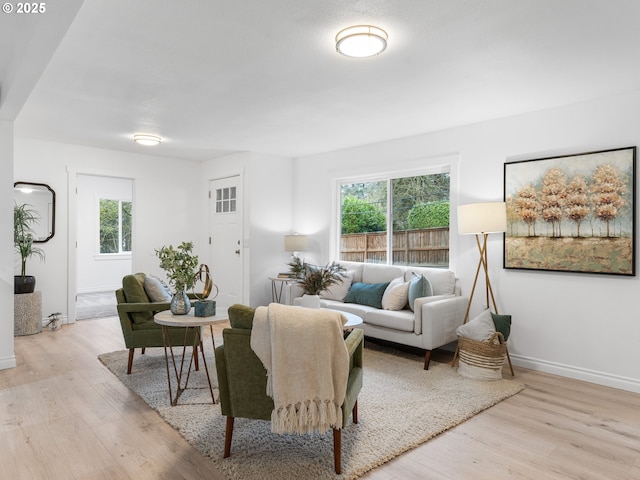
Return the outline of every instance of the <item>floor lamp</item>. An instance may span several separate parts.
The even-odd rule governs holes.
[[[474,234],[479,252],[479,260],[463,323],[468,322],[470,309],[480,274],[481,269],[485,280],[485,305],[489,308],[493,305],[494,313],[499,314],[488,271],[487,239],[489,234],[506,232],[506,202],[486,202],[458,206],[458,232],[462,235]],[[456,349],[452,365],[455,366],[458,354],[458,346]]]

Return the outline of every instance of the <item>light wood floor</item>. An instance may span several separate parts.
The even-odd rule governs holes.
[[[16,480],[129,479],[135,480],[222,479],[221,474],[138,397],[121,384],[97,359],[97,354],[125,348],[117,317],[66,325],[60,331],[15,338],[15,346],[18,368],[0,371],[0,478]],[[367,480],[482,479],[640,479],[640,395],[517,368],[515,378],[528,386],[524,391],[368,474]],[[434,360],[447,361],[450,355],[445,352],[434,352]]]

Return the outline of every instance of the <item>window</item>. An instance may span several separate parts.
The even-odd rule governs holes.
[[[216,189],[216,201],[215,205],[216,213],[232,213],[236,212],[236,187],[227,187],[223,188]]]
[[[132,202],[119,200],[107,199],[100,199],[99,204],[100,213],[99,242],[100,254],[106,254],[131,253],[132,226]]]
[[[416,176],[394,176],[362,182],[344,181],[339,184],[340,199],[339,234],[339,260],[372,263],[386,263],[406,265],[448,267],[449,255],[450,173],[442,172]]]

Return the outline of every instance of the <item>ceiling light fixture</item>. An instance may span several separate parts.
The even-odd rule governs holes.
[[[153,135],[147,134],[135,134],[133,137],[135,142],[142,145],[149,146],[154,146],[160,144],[162,140],[161,137]]]
[[[374,56],[379,54],[385,50],[387,46],[388,35],[385,31],[377,27],[369,25],[359,25],[342,29],[336,36],[336,51],[341,54],[350,57],[362,58]]]

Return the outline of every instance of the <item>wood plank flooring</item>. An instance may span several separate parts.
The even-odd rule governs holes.
[[[15,338],[18,368],[0,371],[0,478],[18,480],[133,479],[137,480],[224,479],[214,467],[141,400],[120,383],[97,359],[97,354],[125,348],[117,317],[67,324],[60,331]],[[579,479],[640,479],[640,395],[528,370],[516,369],[516,379],[527,384],[525,391],[472,418],[468,421],[371,472],[363,478],[370,480],[455,479]],[[433,361],[446,361],[451,358],[448,352],[434,352]]]

